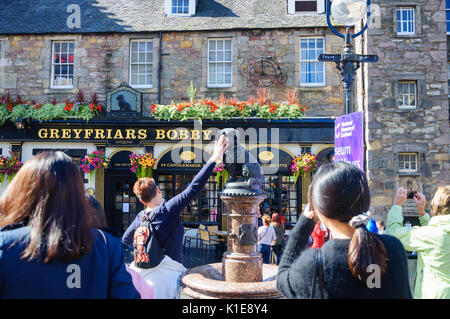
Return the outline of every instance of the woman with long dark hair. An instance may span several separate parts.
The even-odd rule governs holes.
[[[309,203],[292,231],[280,264],[277,280],[277,287],[285,297],[292,298],[411,298],[411,292],[409,287],[406,255],[402,244],[394,237],[372,233],[365,228],[370,218],[363,213],[369,211],[370,201],[369,188],[365,174],[355,166],[341,161],[321,166],[315,175],[308,193]],[[308,248],[308,240],[318,219],[331,231],[331,238],[320,249]]]
[[[90,208],[85,196],[84,186],[79,167],[64,152],[45,152],[37,155],[25,163],[0,198],[0,298],[140,298],[132,283],[131,276],[127,273],[120,239],[91,227]]]

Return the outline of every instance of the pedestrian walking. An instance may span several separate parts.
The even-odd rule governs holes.
[[[0,298],[134,298],[139,299],[140,295],[133,285],[131,275],[126,271],[121,241],[107,232],[101,233],[90,225],[90,208],[85,196],[83,180],[78,166],[64,152],[45,152],[37,155],[24,164],[2,195],[0,201]]]
[[[181,215],[185,208],[201,191],[210,177],[217,162],[221,161],[224,153],[229,144],[229,140],[222,135],[215,143],[213,154],[211,158],[182,193],[167,201],[163,200],[160,189],[152,178],[141,178],[135,184],[133,190],[137,197],[147,208],[139,213],[133,222],[125,232],[122,238],[123,243],[129,247],[135,249],[135,260],[129,267],[136,271],[155,288],[155,299],[169,299],[178,298],[180,290],[180,282],[182,274],[186,271],[182,263],[184,227],[181,221]],[[150,250],[142,251],[143,245],[149,235],[151,231],[160,248],[162,253]],[[138,263],[146,263],[156,262],[158,265],[152,265],[147,268],[140,267]],[[162,255],[161,261],[150,260],[152,255]],[[147,224],[151,229],[146,230],[142,223]]]
[[[394,199],[394,204],[388,213],[386,221],[386,233],[397,237],[408,251],[416,251],[418,258],[415,279],[414,294],[414,298],[421,299],[450,299],[450,185],[438,187],[430,203],[431,213],[431,217],[425,212],[426,200],[425,196],[420,193],[415,194],[413,198],[416,204],[418,210],[420,226],[412,227],[403,227],[403,220],[402,207],[407,198],[407,191],[404,187],[399,188]]]
[[[269,215],[264,215],[262,218],[263,226],[258,228],[258,250],[262,255],[263,263],[268,264],[270,263],[271,247],[272,243],[277,239],[274,228],[271,225],[271,219]]]
[[[278,265],[280,261],[281,258],[284,239],[284,235],[285,229],[284,224],[282,223],[280,215],[278,213],[274,213],[272,216],[272,221],[271,225],[275,231],[276,237],[276,241],[272,242],[271,247],[272,251],[276,258],[276,264]]]
[[[409,287],[406,256],[402,245],[399,240],[391,236],[374,234],[365,229],[370,217],[364,214],[370,207],[370,192],[365,174],[355,166],[341,161],[320,166],[314,177],[308,193],[309,203],[290,234],[288,242],[282,257],[277,278],[277,286],[282,295],[289,298],[411,298],[411,293]],[[331,238],[320,249],[308,248],[308,239],[318,221],[324,223],[331,233]]]

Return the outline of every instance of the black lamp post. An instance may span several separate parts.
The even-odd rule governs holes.
[[[345,115],[354,112],[353,87],[356,70],[360,67],[360,63],[374,62],[378,61],[378,55],[358,55],[353,52],[353,48],[352,39],[357,37],[364,33],[368,27],[370,15],[370,0],[334,0],[330,7],[330,0],[326,0],[326,9],[327,23],[332,32],[338,36],[345,39],[345,43],[343,47],[343,52],[341,55],[325,54],[320,54],[317,60],[327,62],[334,62],[342,77],[345,105]],[[361,31],[355,34],[351,34],[351,28],[362,19],[367,14],[367,22]],[[330,13],[336,21],[346,26],[346,31],[345,35],[337,31],[331,23]]]

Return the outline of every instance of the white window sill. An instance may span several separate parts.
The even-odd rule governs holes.
[[[208,85],[207,88],[232,88],[232,85]]]
[[[152,86],[147,86],[133,85],[129,85],[134,89],[151,89],[154,87]]]
[[[323,88],[325,87],[325,83],[320,83],[322,84],[300,84],[300,89],[304,89],[317,88]]]
[[[304,15],[320,15],[325,13],[320,13],[316,11],[300,11],[302,12],[298,12],[287,14],[292,16],[295,15],[299,16]]]
[[[63,86],[59,87],[51,86],[50,89],[57,90],[70,90],[75,88],[72,86]]]
[[[396,35],[399,36],[415,36],[418,35],[414,32],[415,33],[401,33],[397,32]]]
[[[172,17],[190,17],[194,15],[192,14],[176,14],[170,13],[172,14],[167,14],[167,16]]]

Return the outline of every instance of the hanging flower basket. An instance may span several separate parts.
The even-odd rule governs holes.
[[[19,170],[23,165],[24,164],[20,161],[10,152],[10,157],[0,156],[0,181],[2,185],[6,181],[11,182],[11,181]]]
[[[319,166],[316,155],[312,153],[303,153],[294,158],[290,167],[291,172],[294,177],[295,177],[295,181],[294,183],[296,184],[300,175],[303,176],[312,174],[318,167]]]
[[[228,171],[224,168],[224,164],[222,163],[217,163],[214,169],[214,171],[216,174],[216,179],[217,185],[221,185],[222,190],[223,189],[227,179],[228,179],[229,175]]]
[[[83,172],[85,173],[89,173],[90,179],[92,180],[94,176],[96,171],[101,171],[107,168],[108,168],[109,162],[104,153],[105,152],[99,151],[93,151],[92,153],[88,153],[82,161],[81,166],[80,166]]]
[[[152,176],[152,172],[155,161],[151,153],[139,154],[132,153],[130,156],[130,162],[132,166],[131,171],[136,174],[137,179],[146,177],[151,178]]]

